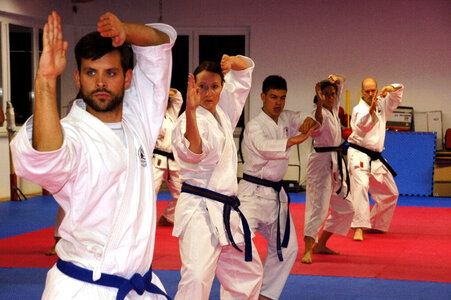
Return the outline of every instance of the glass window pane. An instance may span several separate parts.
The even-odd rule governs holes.
[[[11,101],[14,107],[15,113],[16,125],[22,125],[32,113],[32,81],[33,67],[32,42],[33,32],[32,28],[11,24],[9,25],[10,47],[10,63]]]
[[[234,55],[245,55],[245,35],[199,35],[199,62],[202,62],[206,60],[217,62],[219,64],[221,60],[223,54]],[[236,127],[244,127],[244,110]]]
[[[199,62],[203,61],[208,60],[220,63],[223,54],[234,55],[245,55],[245,35],[199,35]]]
[[[189,66],[189,35],[178,35],[175,43],[172,49],[173,63],[171,83],[171,88],[175,88],[180,91],[184,99],[186,98],[187,84],[188,80]],[[184,100],[180,114],[184,111],[186,106],[186,102]]]

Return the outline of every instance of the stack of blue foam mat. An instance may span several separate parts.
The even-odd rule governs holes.
[[[400,194],[407,196],[431,196],[433,192],[433,180],[434,164],[436,148],[436,133],[410,132],[386,132],[385,149],[382,154],[397,173],[395,180]]]

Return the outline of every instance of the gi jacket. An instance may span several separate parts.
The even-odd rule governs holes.
[[[126,147],[118,136],[101,121],[85,111],[83,100],[77,100],[67,117],[61,120],[64,141],[60,149],[49,152],[38,152],[31,147],[32,117],[27,121],[11,144],[12,151],[17,174],[40,185],[51,192],[56,200],[66,213],[59,230],[62,238],[57,247],[57,253],[60,258],[94,271],[92,279],[97,280],[101,272],[118,275],[128,278],[136,272],[143,274],[148,271],[152,261],[154,247],[156,206],[153,184],[152,155],[166,108],[171,75],[172,61],[171,49],[176,39],[176,31],[166,24],[152,24],[151,26],[167,33],[170,38],[170,43],[151,47],[132,47],[138,61],[133,71],[132,83],[124,96],[122,124],[126,140]]]
[[[252,73],[255,63],[248,57],[250,67],[244,70],[238,71],[232,70],[225,75],[225,83],[214,115],[199,105],[196,112],[198,126],[202,140],[202,154],[195,154],[189,150],[189,141],[185,138],[186,126],[186,116],[184,112],[180,117],[172,134],[172,144],[175,157],[181,168],[180,173],[183,182],[196,186],[209,189],[229,196],[237,194],[237,152],[233,137],[233,133],[242,111],[251,87]],[[196,210],[206,206],[212,223],[212,232],[217,235],[221,245],[229,245],[223,221],[223,204],[216,201],[185,193],[181,193],[176,208],[173,235],[180,236]],[[237,212],[232,210],[230,222],[232,234],[236,243],[243,243],[242,229],[239,230],[241,222]]]

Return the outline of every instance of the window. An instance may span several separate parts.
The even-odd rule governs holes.
[[[42,50],[42,29],[39,28],[46,22],[42,21],[34,21],[28,18],[13,17],[7,16],[5,17],[0,14],[0,21],[1,27],[0,34],[1,38],[0,57],[0,104],[6,112],[6,102],[11,101],[14,107],[16,125],[20,126],[30,117],[33,111],[34,103],[34,79],[40,53]],[[59,79],[58,81],[58,95],[60,89]],[[5,121],[4,127],[7,126]]]
[[[173,49],[173,66],[171,86],[178,89],[185,99],[186,94],[186,90],[188,73],[193,72],[195,67],[201,62],[205,60],[210,60],[219,63],[223,54],[236,55],[244,55],[249,56],[249,28],[246,27],[242,28],[219,28],[197,29],[177,29],[178,37]],[[237,127],[243,127],[245,120],[248,116],[247,111],[247,103]],[[185,109],[182,106],[182,111]]]
[[[32,28],[11,24],[9,24],[9,55],[11,98],[15,113],[16,124],[22,124],[32,115],[33,101],[33,92],[32,88],[33,84],[33,49],[32,45],[33,39],[33,32]]]

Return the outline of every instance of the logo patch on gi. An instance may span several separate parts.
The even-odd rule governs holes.
[[[138,153],[140,160],[140,162],[142,167],[146,167],[147,165],[147,160],[143,149],[141,145],[138,151]]]

